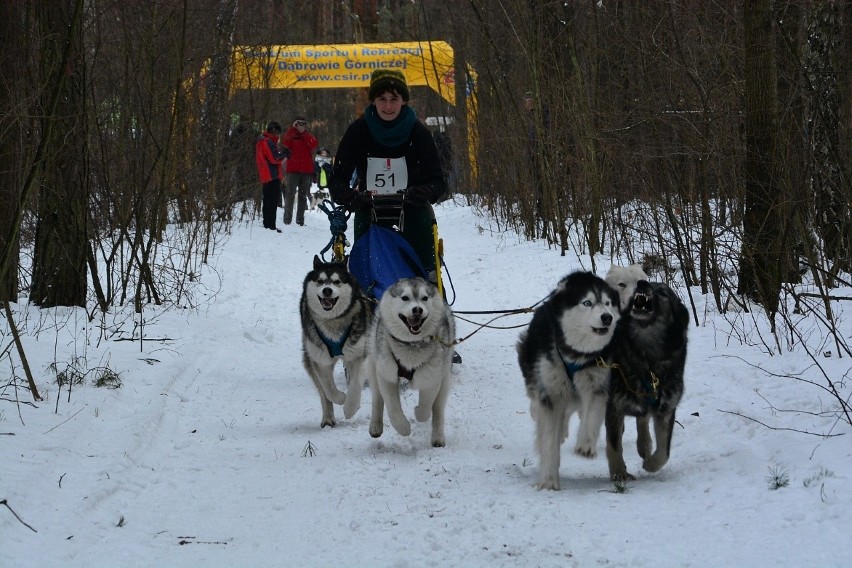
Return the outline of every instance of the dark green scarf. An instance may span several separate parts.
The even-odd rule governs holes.
[[[416,121],[416,113],[407,105],[403,106],[399,115],[393,121],[386,121],[380,118],[374,104],[370,104],[365,110],[364,116],[370,132],[374,139],[379,143],[388,147],[396,147],[401,145],[409,139],[413,127]]]

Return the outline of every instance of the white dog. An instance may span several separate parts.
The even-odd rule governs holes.
[[[385,404],[391,425],[402,437],[410,434],[411,426],[402,409],[400,398],[400,379],[407,379],[409,387],[419,391],[419,402],[415,409],[415,417],[420,423],[432,419],[431,444],[435,447],[442,447],[446,444],[444,430],[445,408],[450,388],[453,345],[455,338],[455,326],[451,310],[435,285],[422,278],[406,278],[398,281],[385,291],[379,303],[367,343],[367,373],[372,395],[372,413],[369,431],[373,438],[383,434],[383,414]]]
[[[635,290],[637,283],[641,280],[648,280],[648,276],[644,271],[640,263],[623,266],[612,265],[604,280],[619,293],[620,303],[620,309],[622,312],[626,309]]]

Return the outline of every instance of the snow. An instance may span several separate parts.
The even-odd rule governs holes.
[[[847,541],[852,514],[850,425],[836,416],[837,401],[817,386],[789,377],[793,375],[825,385],[820,368],[837,384],[844,399],[850,397],[849,358],[822,354],[812,361],[800,347],[769,357],[755,331],[736,334],[699,289],[691,290],[700,325],[691,327],[685,396],[680,404],[669,463],[656,475],[644,472],[635,449],[635,425],[628,419],[624,458],[637,479],[619,493],[608,479],[603,439],[593,460],[572,455],[576,421],[562,450],[561,491],[538,491],[532,422],[514,347],[528,313],[499,319],[479,330],[493,315],[463,315],[457,321],[463,364],[454,367],[454,385],[447,408],[447,447],[431,448],[429,423],[414,423],[411,437],[402,439],[387,423],[381,439],[368,436],[371,391],[365,389],[360,412],[349,421],[336,406],[337,428],[320,429],[320,399],[302,367],[298,307],[302,278],[330,236],[324,212],[308,213],[305,227],[286,226],[281,235],[261,228],[260,220],[239,224],[201,273],[194,297],[207,299],[191,309],[144,307],[144,342],[138,340],[140,317],[122,313],[91,322],[77,309],[38,310],[24,301],[13,306],[44,401],[31,406],[29,392],[0,387],[0,502],[0,567],[184,566],[392,566],[852,566]],[[591,267],[590,259],[563,256],[542,242],[527,242],[458,201],[436,207],[457,311],[500,310],[528,307],[543,299],[565,273]],[[76,360],[83,370],[104,366],[120,373],[121,389],[95,388],[91,382],[58,392],[50,365],[61,369]],[[843,337],[850,340],[848,305],[837,304]],[[415,391],[408,391],[403,405],[412,421]],[[772,473],[790,479],[787,486],[772,490]],[[597,269],[604,274],[611,261],[598,258]],[[808,341],[821,341],[812,326]],[[10,342],[3,322],[3,346]],[[336,379],[345,387],[341,366]]]

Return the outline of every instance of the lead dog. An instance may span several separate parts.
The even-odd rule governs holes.
[[[517,347],[519,365],[525,380],[527,394],[530,399],[530,410],[536,426],[536,449],[540,457],[538,489],[560,490],[559,472],[561,443],[567,438],[569,418],[577,411],[581,417],[575,452],[581,456],[594,457],[605,414],[610,373],[605,364],[608,360],[608,347],[620,315],[618,294],[602,279],[589,272],[575,272],[563,279],[548,300],[536,309],[528,330],[521,334]]]
[[[378,306],[368,340],[368,377],[372,394],[372,414],[369,429],[370,435],[375,438],[382,436],[384,405],[392,426],[401,436],[409,436],[411,425],[403,412],[400,399],[400,379],[407,379],[409,387],[419,390],[419,402],[415,409],[415,417],[420,423],[432,419],[431,443],[433,447],[444,447],[446,442],[444,430],[445,408],[450,388],[452,359],[455,328],[452,312],[435,285],[420,277],[400,279],[384,292]]]
[[[363,366],[366,354],[366,336],[371,318],[368,302],[355,279],[348,270],[345,263],[325,263],[316,255],[313,261],[313,269],[305,276],[300,304],[303,351],[303,364],[319,393],[322,407],[321,427],[336,425],[333,404],[344,404],[344,417],[351,418],[358,409],[364,379]],[[338,360],[343,361],[348,381],[347,394],[340,391],[334,383],[333,371]]]
[[[684,390],[683,378],[687,349],[688,311],[676,294],[666,284],[639,280],[628,308],[620,320],[612,342],[613,354],[611,385],[605,420],[607,445],[606,450],[610,476],[614,481],[634,479],[627,471],[623,456],[622,440],[625,415],[637,417],[637,449],[646,471],[655,472],[661,469],[669,459],[675,412]],[[649,424],[653,420],[656,446],[653,452]]]

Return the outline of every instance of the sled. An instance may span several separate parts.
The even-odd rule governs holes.
[[[440,271],[443,244],[438,235],[437,224],[433,211],[431,216],[432,222],[432,237],[435,260],[434,274],[430,279],[430,269],[425,267],[416,253],[400,231],[385,226],[392,224],[398,227],[403,222],[401,217],[402,203],[396,201],[389,203],[374,202],[373,214],[375,221],[363,235],[353,244],[349,258],[349,268],[369,297],[378,301],[388,287],[401,278],[420,277],[435,282],[441,294],[445,295]]]
[[[369,298],[376,302],[380,300],[384,292],[398,280],[402,278],[421,277],[436,283],[439,293],[446,299],[441,267],[443,254],[443,241],[439,237],[434,211],[431,212],[432,241],[435,259],[434,274],[430,275],[415,251],[400,231],[377,224],[384,220],[386,225],[392,223],[398,226],[402,224],[401,215],[401,203],[397,203],[396,207],[374,204],[374,222],[363,235],[357,239],[352,247],[348,260],[348,268]],[[462,364],[462,359],[457,351],[453,351],[453,364]]]

